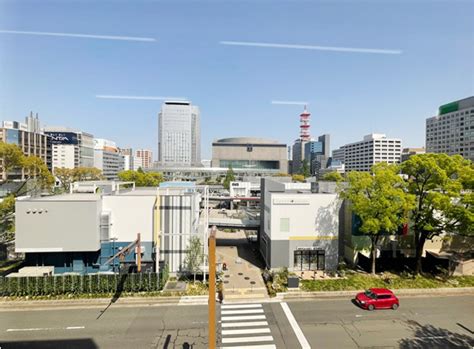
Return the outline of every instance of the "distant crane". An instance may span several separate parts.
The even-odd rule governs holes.
[[[125,256],[129,255],[133,250],[134,246],[136,249],[136,260],[137,272],[140,273],[141,271],[141,237],[140,233],[137,233],[137,239],[125,247],[123,248],[113,256],[107,260],[104,264],[110,264],[115,258],[119,258],[122,262],[125,258]]]

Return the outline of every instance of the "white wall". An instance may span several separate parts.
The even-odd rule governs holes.
[[[56,168],[67,168],[71,169],[75,168],[75,145],[53,145],[52,154],[53,169]]]
[[[336,194],[302,193],[287,194],[279,193],[272,193],[270,196],[271,211],[270,224],[270,236],[272,240],[286,240],[293,236],[313,238],[317,236],[338,236],[338,215],[340,204]],[[282,232],[280,229],[280,218],[289,218],[289,232]]]
[[[111,211],[111,224],[110,237],[116,237],[120,241],[135,241],[137,233],[141,233],[141,237],[142,241],[153,241],[153,209],[156,198],[155,196],[135,196],[120,195],[116,196],[103,196],[103,211]]]

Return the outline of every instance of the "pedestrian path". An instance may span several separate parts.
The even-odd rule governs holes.
[[[277,349],[263,309],[262,304],[256,303],[248,303],[246,304],[227,304],[221,306],[221,335],[222,348],[229,349]]]

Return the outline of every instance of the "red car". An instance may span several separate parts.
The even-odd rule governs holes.
[[[383,288],[372,288],[356,295],[355,300],[358,305],[363,308],[371,311],[375,309],[390,309],[396,310],[399,306],[399,299],[395,296],[391,290]]]

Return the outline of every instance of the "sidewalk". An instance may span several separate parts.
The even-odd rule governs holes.
[[[261,275],[261,271],[258,265],[259,264],[258,257],[252,249],[253,247],[247,240],[244,232],[240,231],[233,233],[226,233],[219,230],[217,234],[218,244],[216,251],[218,263],[226,263],[227,269],[224,273],[223,277],[224,291],[224,299],[264,299],[268,298],[267,291]]]

